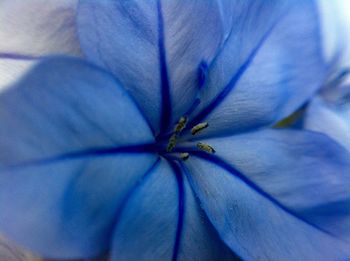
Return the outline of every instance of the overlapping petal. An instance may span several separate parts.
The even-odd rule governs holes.
[[[205,121],[216,128],[208,129],[203,135],[209,136],[240,132],[271,124],[289,115],[305,102],[321,85],[325,71],[320,45],[320,40],[317,9],[313,1],[231,1],[232,6],[229,12],[233,15],[231,31],[213,63],[208,70],[207,84],[203,86],[201,98],[202,102],[194,114],[192,125]]]
[[[57,54],[65,54],[75,56],[82,56],[79,42],[76,31],[75,21],[77,0],[64,0],[60,1],[50,0],[31,0],[27,1],[15,0],[5,0],[0,2],[0,91],[25,74],[30,69],[37,59],[43,56]]]
[[[114,238],[112,254],[112,260],[224,260],[234,260],[235,256],[223,243],[218,237],[216,232],[206,218],[189,186],[188,181],[184,178],[178,165],[171,166],[164,160],[154,167],[152,172],[147,174],[142,181],[134,188],[125,202],[124,206],[116,217],[116,228]]]
[[[127,192],[156,161],[156,155],[145,150],[143,146],[137,144],[152,142],[153,138],[151,131],[136,105],[111,75],[80,60],[69,58],[54,58],[43,62],[15,86],[0,96],[0,194],[0,229],[6,236],[44,256],[62,258],[92,257],[108,250],[116,210]]]
[[[25,73],[29,71],[35,63],[40,62],[36,60],[21,60],[5,59],[1,59],[0,57],[0,92],[2,92],[8,88],[12,86],[10,85],[22,77]]]
[[[227,244],[243,258],[271,260],[328,259],[349,259],[350,191],[349,187],[350,159],[348,152],[325,136],[313,133],[293,131],[263,131],[226,138],[206,140],[217,150],[217,155],[198,154],[199,158],[191,157],[186,164],[189,168],[192,184],[209,218]]]
[[[98,64],[107,68],[119,79],[135,98],[148,117],[154,129],[158,131],[173,121],[177,121],[180,116],[186,112],[195,97],[200,87],[200,83],[206,73],[206,64],[210,63],[223,37],[221,10],[217,1],[161,1],[157,0],[149,1],[121,1],[111,0],[105,1],[89,0],[80,2],[78,22],[81,44],[87,57]]]
[[[76,32],[75,20],[77,0],[63,0],[59,1],[51,0],[31,0],[27,1],[15,0],[5,0],[0,2],[0,54],[7,53],[22,55],[37,56],[48,54],[62,54],[81,55],[78,38]]]
[[[350,105],[346,104],[340,105],[329,103],[321,97],[315,97],[309,105],[307,111],[304,122],[304,127],[307,129],[323,133],[327,135],[332,138],[345,147],[350,151]]]

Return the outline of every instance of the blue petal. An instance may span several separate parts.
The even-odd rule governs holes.
[[[82,56],[79,41],[76,32],[75,20],[76,12],[77,0],[52,1],[43,3],[41,0],[20,1],[4,0],[0,2],[0,68],[0,91],[23,75],[33,64],[32,60],[48,55],[57,54],[68,54],[74,56]]]
[[[43,62],[8,91],[0,95],[0,143],[1,147],[0,156],[0,165],[15,164],[24,161],[53,157],[61,154],[87,150],[108,148],[152,142],[153,138],[151,131],[138,109],[128,95],[112,76],[101,70],[76,59],[64,58],[54,58]]]
[[[335,140],[346,148],[350,151],[350,106],[336,106],[336,104],[329,104],[320,97],[315,97],[309,105],[307,111],[306,116],[304,120],[305,128],[311,130],[323,133],[327,135]]]
[[[313,1],[231,1],[232,9],[228,8],[226,11],[232,14],[232,30],[214,61],[209,68],[207,85],[203,86],[201,96],[202,102],[192,118],[190,126],[205,121],[216,128],[207,129],[203,135],[208,136],[239,132],[272,124],[292,113],[306,101],[315,91],[323,80],[325,67],[322,61],[317,13]]]
[[[205,154],[197,154],[201,158],[191,157],[186,163],[190,171],[189,177],[207,215],[223,239],[234,251],[245,259],[288,260],[345,260],[350,258],[350,174],[350,156],[347,152],[325,136],[313,133],[293,131],[275,131],[271,130],[236,136],[229,138],[212,139],[205,141],[214,147],[217,152],[216,156]]]
[[[41,256],[60,259],[81,258],[95,257],[108,251],[117,207],[121,204],[123,198],[129,189],[136,183],[155,160],[155,156],[151,154],[141,154],[132,154],[111,155],[100,158],[88,157],[82,159],[69,159],[52,163],[44,163],[5,171],[1,169],[0,182],[0,206],[2,210],[0,214],[0,231],[17,243],[31,250]]]
[[[59,54],[81,55],[79,42],[76,33],[75,19],[76,13],[77,0],[69,0],[44,2],[40,0],[20,1],[5,0],[0,2],[0,40],[0,53],[14,53],[30,55]]]
[[[91,257],[107,250],[116,209],[129,188],[135,184],[156,159],[156,154],[141,153],[148,147],[137,144],[153,141],[152,133],[136,106],[127,94],[109,74],[79,60],[67,58],[55,58],[43,62],[21,80],[11,89],[0,96],[0,209],[0,230],[10,238],[44,256],[59,258]]]
[[[350,51],[348,47],[350,42],[350,35],[349,24],[350,20],[349,11],[350,3],[346,0],[334,0],[332,1],[322,0],[318,2],[320,12],[323,45],[325,59],[329,62],[336,60],[342,67],[350,65],[349,59],[350,55]]]
[[[163,161],[144,177],[143,181],[136,186],[130,195],[125,201],[125,205],[117,216],[116,227],[114,238],[112,254],[112,260],[230,260],[234,260],[234,255],[220,240],[197,203],[186,179],[185,180],[178,165],[170,167],[168,163]]]
[[[209,63],[213,57],[222,39],[222,23],[220,9],[217,1],[123,1],[109,0],[105,1],[90,0],[81,2],[78,17],[78,26],[82,48],[89,59],[109,69],[117,77],[136,99],[148,118],[156,132],[165,130],[172,121],[176,121],[187,111],[198,91],[199,85],[200,65]]]

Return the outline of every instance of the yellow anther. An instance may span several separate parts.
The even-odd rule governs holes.
[[[178,122],[175,126],[174,131],[175,133],[179,133],[185,128],[187,121],[187,117],[184,116],[180,117],[180,118]]]
[[[209,153],[215,153],[215,151],[210,145],[203,143],[199,142],[198,144],[197,142],[197,146],[199,149]]]
[[[182,152],[184,153],[180,153],[180,158],[185,161],[186,160],[189,158],[190,154],[186,152]]]
[[[204,129],[208,127],[210,125],[206,122],[202,123],[200,123],[194,126],[191,130],[192,135],[194,135]]]
[[[167,147],[167,152],[171,152],[174,148],[176,145],[177,140],[177,136],[176,134],[172,134],[172,135],[169,140]]]

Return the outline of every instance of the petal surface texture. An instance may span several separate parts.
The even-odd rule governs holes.
[[[235,260],[235,256],[221,240],[199,205],[186,179],[178,166],[171,166],[166,161],[162,160],[154,169],[152,173],[148,173],[133,191],[125,202],[125,206],[120,211],[120,215],[117,215],[117,219],[112,252],[112,260],[209,260]]]
[[[48,55],[57,54],[65,54],[75,56],[82,56],[79,41],[77,36],[75,19],[76,15],[77,0],[31,0],[27,1],[15,0],[2,0],[0,4],[0,91],[26,73],[37,58]]]
[[[186,161],[191,182],[207,215],[225,242],[239,255],[246,260],[347,260],[350,256],[349,246],[350,238],[350,196],[349,181],[350,165],[348,152],[325,136],[311,132],[277,131],[269,130],[234,136],[230,138],[211,139],[206,141],[217,150],[216,156],[200,153]]]
[[[196,112],[192,124],[198,123],[205,119],[217,127],[206,133],[221,134],[225,132],[236,132],[273,123],[288,115],[308,99],[320,85],[324,71],[321,54],[317,10],[313,1],[219,1],[219,8],[213,8],[215,1],[204,2],[168,1],[137,2],[97,1],[83,1],[79,9],[78,27],[83,50],[90,59],[108,68],[121,80],[144,109],[154,128],[164,130],[166,123],[177,120],[192,101],[199,86],[202,101]],[[216,11],[220,11],[220,20]],[[218,46],[216,39],[221,39]]]
[[[224,9],[232,15],[232,23],[231,30],[218,52],[216,57],[209,67],[206,84],[201,89],[201,103],[195,112],[190,124],[191,126],[204,121],[215,127],[207,130],[197,137],[221,135],[232,133],[242,132],[273,123],[289,115],[305,102],[321,85],[324,75],[324,67],[321,54],[317,9],[313,1],[226,1],[230,7]]]
[[[327,135],[332,138],[345,147],[350,151],[350,104],[344,104],[343,106],[335,104],[330,104],[321,97],[317,97],[313,99],[308,108],[304,123],[305,128],[311,130],[323,133]]]
[[[151,131],[135,104],[126,92],[111,75],[82,61],[71,58],[54,58],[45,61],[36,67],[12,88],[5,92],[0,97],[0,202],[0,228],[9,238],[45,257],[62,258],[86,258],[102,254],[108,249],[116,210],[127,192],[157,160],[155,154],[145,152],[140,144],[152,142],[153,138]]]
[[[56,53],[62,54],[81,55],[78,38],[77,38],[75,22],[77,0],[63,0],[59,1],[51,0],[32,0],[28,1],[14,0],[3,0],[0,4],[0,53],[10,53],[15,54],[36,56],[40,55]]]
[[[212,60],[222,40],[223,31],[222,26],[221,10],[218,1],[202,1],[178,0],[162,1],[155,0],[147,1],[122,1],[110,0],[104,1],[89,0],[81,2],[79,7],[78,26],[82,49],[88,58],[98,64],[107,68],[117,77],[136,99],[156,131],[165,130],[171,121],[177,121],[179,117],[183,115],[190,106],[198,91],[201,80],[206,72],[206,64]]]

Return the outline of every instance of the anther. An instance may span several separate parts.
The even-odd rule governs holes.
[[[171,152],[174,148],[176,145],[177,139],[177,135],[174,133],[169,139],[169,141],[167,147],[167,152]]]
[[[174,131],[175,133],[179,133],[185,128],[187,121],[187,117],[184,116],[180,117],[180,118],[178,122],[175,126]]]
[[[215,152],[214,148],[207,144],[199,142],[198,144],[197,142],[197,146],[200,150],[210,153],[215,153],[216,151]]]
[[[192,135],[194,135],[201,131],[209,126],[210,125],[206,122],[202,123],[200,123],[194,126],[191,130]]]
[[[189,158],[190,154],[186,152],[182,152],[184,153],[180,153],[180,158],[185,161],[186,160]]]

